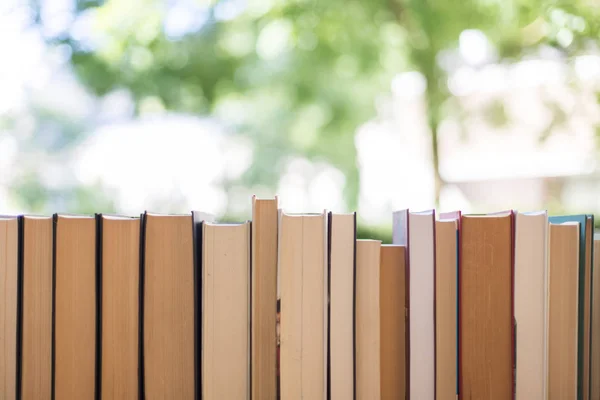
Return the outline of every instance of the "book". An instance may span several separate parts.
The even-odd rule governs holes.
[[[142,273],[143,301],[143,312],[141,316],[143,323],[143,393],[146,399],[174,398],[183,400],[197,398],[199,374],[197,347],[198,330],[196,265],[194,259],[195,251],[194,232],[195,226],[192,215],[162,215],[145,213],[142,222],[143,269]]]
[[[580,392],[579,363],[578,349],[580,336],[578,330],[580,324],[578,314],[579,307],[580,273],[580,222],[569,221],[561,223],[551,223],[549,229],[549,317],[548,340],[548,400],[563,400],[576,399]]]
[[[580,230],[579,251],[579,281],[578,318],[578,347],[577,354],[578,359],[577,363],[578,367],[577,372],[578,381],[577,400],[588,400],[590,391],[590,365],[591,323],[591,300],[592,254],[593,230],[593,216],[582,214],[581,215],[559,216],[553,216],[548,218],[551,223],[578,222]]]
[[[380,324],[380,270],[381,242],[376,240],[358,240],[356,244],[356,346],[356,398],[360,400],[375,399],[381,399],[381,358],[380,351],[381,347]]]
[[[382,245],[380,258],[380,349],[381,399],[406,399],[406,394],[406,307],[405,303],[406,289],[406,247],[398,245]]]
[[[435,272],[435,347],[436,355],[435,364],[436,370],[435,399],[440,400],[455,400],[458,392],[457,384],[458,376],[457,332],[458,328],[458,295],[457,291],[458,279],[458,234],[460,215],[448,214],[440,214],[440,219],[435,222],[435,255],[436,259]]]
[[[516,326],[516,399],[546,400],[547,396],[547,361],[548,291],[548,217],[546,211],[534,213],[516,213],[515,241],[514,292],[514,303]]]
[[[250,222],[240,224],[223,224],[203,223],[202,273],[202,297],[203,301],[202,318],[202,376],[203,384],[202,396],[203,400],[232,399],[250,399],[250,378]]]
[[[97,316],[98,301],[97,297],[96,260],[96,225],[95,218],[91,216],[83,216],[54,214],[53,311],[54,316],[53,331],[53,399],[92,399],[96,395],[97,385]]]
[[[594,234],[593,251],[592,286],[592,327],[591,360],[591,386],[590,399],[600,399],[600,257],[597,256],[600,254],[600,235]]]
[[[100,374],[100,398],[135,399],[139,397],[140,345],[140,323],[139,319],[140,301],[140,219],[99,214],[97,218],[98,232],[100,236],[98,252],[100,256],[100,278],[101,282],[99,294],[101,300],[100,337],[101,343]]]
[[[513,334],[514,330],[513,311],[513,276],[514,216],[512,212],[486,215],[462,215],[461,220],[460,241],[459,292],[459,396],[465,399],[512,399],[514,394],[514,351]]]
[[[51,399],[52,337],[52,296],[53,222],[51,217],[45,217],[23,216],[21,220],[21,265],[22,281],[21,302],[22,306],[21,341],[22,345],[21,356],[21,399],[26,400]]]
[[[330,287],[329,334],[329,384],[331,400],[337,400],[354,399],[355,395],[355,295],[356,264],[355,259],[356,247],[356,214],[339,214],[329,213],[329,283]]]
[[[278,217],[278,199],[258,199],[253,196],[252,203],[253,208],[252,215],[252,334],[252,398],[256,399],[275,400],[277,396],[277,339],[276,335],[277,315],[277,239]]]
[[[0,289],[0,336],[0,398],[10,400],[17,399],[17,362],[18,358],[17,351],[17,344],[18,284],[18,253],[19,233],[17,217],[0,217]]]
[[[409,356],[409,398],[435,398],[435,318],[434,314],[435,280],[435,211],[426,211],[422,212],[408,212],[408,249],[410,257],[408,276],[408,293],[409,297],[408,306],[410,355]]]
[[[310,215],[293,215],[280,212],[279,223],[278,256],[280,272],[281,295],[280,358],[280,394],[282,399],[302,398],[323,399],[327,398],[327,375],[326,371],[327,337],[327,238],[326,233],[327,223],[326,214]]]

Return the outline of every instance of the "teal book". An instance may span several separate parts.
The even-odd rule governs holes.
[[[577,399],[582,400],[589,399],[590,392],[591,342],[591,318],[592,312],[591,308],[592,302],[591,289],[591,285],[593,274],[593,235],[594,219],[593,215],[585,214],[580,215],[562,216],[555,216],[549,217],[549,223],[559,224],[567,222],[578,222],[580,227],[579,256],[579,279],[578,319],[577,374]]]

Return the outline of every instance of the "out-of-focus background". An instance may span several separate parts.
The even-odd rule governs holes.
[[[485,212],[511,208],[522,210],[548,209],[552,213],[600,212],[600,2],[593,0],[550,1],[522,0],[327,0],[1,0],[0,5],[0,211],[5,213],[112,212],[136,215],[144,210],[163,212],[207,211],[227,220],[250,218],[252,193],[264,198],[278,193],[282,207],[291,212],[357,211],[362,236],[389,238],[391,210],[402,208]]]

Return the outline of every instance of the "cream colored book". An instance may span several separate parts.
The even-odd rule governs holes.
[[[96,226],[95,217],[63,215],[55,215],[54,229],[55,239],[54,255],[55,259],[54,272],[55,279],[54,306],[54,399],[91,399],[95,397],[96,357],[96,303],[97,299],[96,286]]]
[[[22,228],[23,251],[22,336],[21,399],[26,400],[49,400],[51,396],[52,342],[52,294],[53,222],[51,217],[42,217],[24,216]]]
[[[356,214],[339,214],[329,213],[329,234],[330,242],[329,257],[330,279],[330,334],[329,338],[330,348],[330,384],[331,400],[338,400],[353,399],[355,391],[355,355],[354,336],[355,332],[354,319],[355,275]]]
[[[0,398],[10,400],[16,399],[16,372],[17,350],[17,305],[18,283],[17,279],[18,271],[18,223],[16,217],[0,217]]]
[[[516,214],[515,245],[514,309],[516,324],[516,399],[543,400],[547,399],[547,372],[548,362],[547,358],[548,282],[548,217],[546,211],[534,213],[520,213]]]
[[[573,400],[577,398],[578,368],[577,354],[578,350],[578,338],[579,258],[579,222],[566,222],[562,224],[550,224],[549,231],[549,319],[548,342],[548,399],[553,400]]]
[[[381,399],[386,400],[396,399],[401,400],[406,398],[406,310],[405,306],[406,294],[406,247],[397,245],[382,245],[380,259],[380,349]]]
[[[374,240],[358,240],[356,244],[356,366],[356,400],[377,400],[381,398],[381,358],[380,351],[381,347],[380,324],[380,276],[381,242]]]
[[[232,399],[250,399],[250,236],[251,230],[249,222],[241,224],[217,224],[203,223],[202,278],[202,379],[202,399],[207,400]]]
[[[326,214],[310,215],[292,215],[281,212],[279,222],[279,240],[278,244],[281,292],[280,361],[280,392],[282,400],[289,399],[325,399],[327,395],[327,292],[328,285],[327,258]]]
[[[252,398],[256,399],[275,400],[277,396],[277,339],[276,335],[277,317],[277,239],[278,217],[278,199],[258,199],[253,196],[252,239],[252,336]]]

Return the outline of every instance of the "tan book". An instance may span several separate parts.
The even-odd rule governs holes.
[[[143,289],[143,354],[144,386],[146,399],[195,399],[197,387],[196,349],[195,336],[199,334],[196,327],[195,292],[195,272],[193,231],[194,227],[192,215],[159,215],[146,213],[144,217],[143,226],[143,240],[144,268],[142,281]]]
[[[435,282],[435,296],[436,364],[436,400],[456,400],[457,392],[457,285],[458,243],[458,218],[436,220],[435,233],[435,251],[436,259]]]
[[[592,333],[591,356],[591,400],[600,400],[600,237],[597,233],[594,237],[593,250],[593,256],[592,293]]]
[[[0,217],[0,398],[8,400],[16,399],[17,357],[17,329],[18,289],[18,223],[16,217]]]
[[[397,245],[382,245],[380,259],[380,348],[381,400],[401,400],[406,398],[406,367],[405,348],[406,342],[405,327],[406,311],[405,307],[406,283],[406,247]]]
[[[139,344],[140,328],[139,321],[140,301],[140,219],[103,215],[99,215],[98,220],[100,236],[101,280],[101,398],[120,399],[138,399],[139,379]]]
[[[356,244],[356,269],[357,273],[356,280],[356,400],[362,400],[381,399],[381,357],[380,352],[381,348],[380,319],[380,276],[381,242],[373,240],[358,240]]]
[[[548,238],[548,217],[546,212],[536,213],[518,213],[516,217],[515,240],[515,256],[514,303],[516,326],[516,399],[544,400],[547,398],[547,326],[548,312],[547,308],[548,290],[548,260],[547,256]]]
[[[513,254],[513,212],[491,215],[464,215],[461,220],[461,231],[459,279],[459,396],[464,399],[512,399],[514,389],[513,376],[514,356],[513,335],[512,286]]]
[[[325,399],[327,395],[326,371],[327,337],[327,255],[326,218],[325,213],[318,215],[291,215],[281,212],[279,222],[279,240],[278,244],[281,292],[280,393],[282,399]]]
[[[329,338],[330,350],[330,384],[331,400],[354,399],[355,365],[354,327],[355,269],[356,214],[337,214],[329,213],[329,235],[330,301],[329,320],[330,334]]]
[[[250,222],[240,224],[217,224],[203,223],[202,277],[203,317],[202,346],[202,375],[203,381],[202,396],[204,400],[235,399],[250,399],[250,393],[250,229]]]
[[[578,368],[578,312],[579,284],[579,222],[566,222],[562,224],[550,224],[549,233],[549,320],[548,343],[548,399],[553,400],[573,400],[577,398]]]
[[[434,234],[435,218],[433,210],[420,213],[410,212],[408,218],[408,244],[410,260],[408,278],[408,286],[409,300],[408,304],[410,353],[409,358],[410,378],[409,395],[410,399],[435,399],[435,328],[434,305],[435,238]]]
[[[21,396],[22,400],[51,400],[52,338],[52,263],[53,223],[51,217],[36,217],[24,216],[23,221],[22,246],[23,250],[22,259],[23,276],[22,307],[22,349]]]
[[[97,318],[96,267],[96,225],[94,217],[63,215],[55,215],[54,228],[55,243],[54,252],[55,261],[54,266],[54,357],[53,361],[54,381],[54,399],[94,399],[96,387],[96,322]]]
[[[252,354],[252,398],[256,399],[275,400],[277,396],[277,339],[276,335],[277,313],[277,246],[278,208],[278,199],[258,199],[253,196],[252,239]]]

